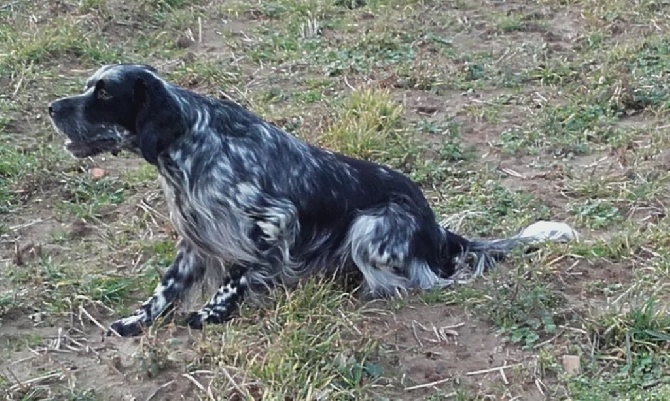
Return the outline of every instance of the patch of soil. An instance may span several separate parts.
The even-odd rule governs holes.
[[[52,233],[57,230],[63,230],[65,225],[45,213],[42,215],[38,214],[31,216],[17,216],[11,219],[12,224],[9,227],[12,234],[7,234],[0,245],[0,260],[5,261],[7,265],[22,266],[29,261],[39,259],[44,252],[49,255],[53,255],[53,251],[57,251],[54,246],[49,245],[49,240]],[[48,249],[44,249],[45,245]]]
[[[447,392],[468,389],[474,395],[496,386],[505,387],[507,393],[525,400],[540,400],[544,399],[535,386],[532,373],[535,368],[536,362],[533,356],[506,342],[496,334],[493,328],[464,313],[461,307],[438,305],[410,305],[397,312],[371,319],[361,328],[364,333],[377,339],[387,348],[395,350],[395,361],[386,368],[395,372],[401,379],[400,387],[405,389],[408,400],[433,394],[437,388]]]
[[[500,182],[511,190],[531,193],[543,201],[544,205],[551,209],[552,219],[564,221],[570,218],[565,204],[570,201],[569,195],[566,191],[564,180],[572,174],[588,174],[594,176],[607,176],[613,174],[623,174],[625,170],[616,157],[605,152],[596,152],[589,155],[575,157],[568,161],[548,156],[524,156],[509,158],[500,158],[495,155],[490,155],[489,159],[495,162],[499,171],[507,176]]]
[[[102,336],[99,329],[89,327],[83,331],[75,328],[67,329],[61,326],[49,327],[33,327],[30,323],[2,322],[3,345],[15,344],[15,351],[3,356],[0,366],[0,374],[10,379],[14,397],[22,392],[19,387],[23,384],[26,394],[36,390],[40,396],[57,396],[56,391],[67,394],[68,389],[76,387],[78,392],[93,391],[97,399],[106,401],[157,400],[174,400],[174,394],[182,394],[189,399],[194,399],[199,391],[190,379],[180,374],[178,366],[171,366],[167,356],[154,354],[166,348],[155,344],[165,344],[169,337],[171,357],[182,358],[191,353],[190,348],[192,342],[188,334],[173,335],[167,330],[162,330],[162,336],[149,339],[120,339]],[[31,338],[44,339],[26,347],[24,343]]]
[[[604,260],[582,261],[573,260],[567,257],[564,263],[567,269],[557,276],[563,284],[561,288],[567,299],[576,306],[582,305],[587,305],[598,296],[594,297],[595,290],[602,290],[601,285],[613,285],[629,283],[633,280],[633,275],[635,267],[632,263],[615,263]],[[587,288],[590,283],[592,288]]]

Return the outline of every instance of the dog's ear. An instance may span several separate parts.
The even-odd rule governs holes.
[[[151,164],[157,164],[159,155],[168,148],[179,136],[184,131],[182,114],[176,101],[169,93],[162,81],[155,77],[149,75],[139,77],[135,80],[133,90],[133,99],[137,112],[135,124],[135,130],[137,137],[137,143],[143,157]]]

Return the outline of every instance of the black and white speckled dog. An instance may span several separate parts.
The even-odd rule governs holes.
[[[122,336],[137,335],[176,301],[184,298],[195,285],[210,276],[218,277],[217,290],[208,303],[188,316],[189,327],[200,328],[206,323],[220,323],[226,320],[243,296],[276,283],[293,283],[301,277],[318,272],[330,273],[357,268],[363,275],[366,289],[375,296],[384,296],[411,288],[428,288],[452,284],[456,258],[474,254],[476,276],[494,264],[493,253],[507,253],[519,243],[537,239],[537,235],[525,234],[502,240],[468,240],[440,226],[420,189],[407,177],[389,168],[314,147],[270,124],[233,102],[206,97],[168,83],[151,66],[120,64],[100,67],[88,80],[83,94],[57,100],[49,105],[49,114],[56,128],[68,137],[66,149],[77,158],[128,150],[141,156],[158,169],[175,228],[180,236],[176,258],[151,297],[132,315],[114,322],[110,328]],[[572,230],[554,225],[549,230],[555,238],[572,238]]]

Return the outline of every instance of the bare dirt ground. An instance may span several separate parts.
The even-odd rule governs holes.
[[[668,371],[670,242],[667,214],[670,155],[668,129],[670,52],[669,5],[661,1],[556,1],[287,0],[214,2],[202,0],[19,0],[0,3],[0,392],[8,400],[670,400]],[[80,91],[87,76],[101,63],[138,62],[154,65],[167,79],[202,93],[233,98],[293,134],[332,149],[384,163],[405,172],[421,184],[439,217],[465,236],[490,237],[509,235],[539,219],[566,221],[581,233],[581,242],[543,247],[535,255],[514,255],[495,271],[469,285],[369,303],[349,295],[343,283],[308,280],[296,291],[277,290],[273,305],[244,307],[235,322],[195,333],[168,321],[138,339],[102,337],[103,328],[121,314],[128,313],[149,294],[174,255],[174,236],[153,168],[130,154],[75,161],[62,148],[63,140],[49,124],[45,107],[51,99]]]

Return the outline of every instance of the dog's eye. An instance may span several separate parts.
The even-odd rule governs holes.
[[[100,89],[96,91],[96,97],[101,100],[106,100],[111,99],[112,96],[111,96],[105,89],[101,88]]]

